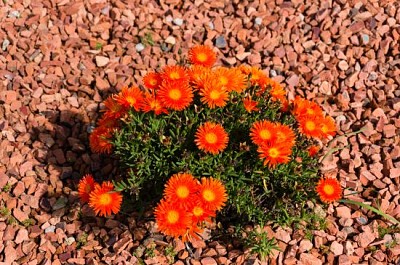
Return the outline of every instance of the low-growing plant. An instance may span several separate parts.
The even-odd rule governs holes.
[[[271,254],[273,250],[281,251],[277,244],[276,240],[274,238],[270,238],[268,237],[268,233],[265,231],[258,231],[255,229],[251,231],[250,231],[247,236],[244,240],[244,245],[249,249],[252,254],[257,254],[259,257],[261,261],[265,261],[270,254]]]

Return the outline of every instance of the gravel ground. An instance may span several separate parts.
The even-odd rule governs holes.
[[[347,193],[358,191],[348,197],[369,203],[400,219],[399,191],[400,183],[400,3],[394,0],[349,0],[307,1],[257,0],[253,1],[203,0],[186,1],[172,0],[76,0],[3,0],[0,4],[0,187],[0,264],[135,264],[142,260],[147,264],[260,264],[260,261],[236,244],[212,240],[195,242],[191,254],[179,240],[168,240],[156,233],[150,213],[138,220],[137,214],[121,214],[113,218],[97,218],[79,204],[76,191],[78,179],[90,171],[98,178],[111,178],[117,173],[114,160],[89,152],[88,134],[99,115],[100,103],[107,95],[133,83],[140,84],[142,76],[149,70],[178,61],[180,51],[184,53],[195,44],[213,45],[220,56],[219,64],[229,65],[248,64],[262,67],[268,75],[282,82],[292,99],[296,94],[318,101],[337,122],[341,134],[365,128],[362,133],[339,138],[331,146],[342,148],[323,163],[322,174],[338,177]],[[357,207],[337,203],[329,206],[326,219],[329,226],[324,230],[312,231],[312,240],[306,239],[304,231],[288,228],[265,228],[277,239],[282,252],[274,252],[267,264],[398,264],[400,253],[400,229],[390,229],[390,223],[371,213]],[[177,254],[174,258],[168,255],[173,249]]]

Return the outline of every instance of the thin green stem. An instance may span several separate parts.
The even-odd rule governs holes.
[[[338,201],[344,203],[353,204],[362,207],[375,213],[379,215],[380,215],[393,223],[397,225],[400,225],[400,221],[376,208],[361,202],[355,201],[353,200],[341,199]]]

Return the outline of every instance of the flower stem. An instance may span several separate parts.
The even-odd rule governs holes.
[[[391,216],[387,214],[376,208],[361,202],[355,201],[353,200],[341,199],[338,201],[344,203],[353,204],[362,207],[375,213],[380,215],[396,225],[400,225],[400,223],[398,220]]]

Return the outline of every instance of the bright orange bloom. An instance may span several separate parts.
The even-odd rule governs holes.
[[[297,119],[300,119],[304,117],[310,117],[316,119],[323,117],[323,113],[322,110],[319,105],[314,102],[304,99],[298,96],[296,96],[293,102],[294,104],[293,112]]]
[[[216,54],[210,47],[203,45],[199,45],[190,49],[188,53],[188,57],[191,64],[196,65],[200,65],[205,67],[209,67],[213,66],[216,61]]]
[[[166,82],[164,81],[161,86],[158,92],[158,95],[163,105],[168,108],[175,110],[183,110],[191,104],[193,100],[193,92],[190,86],[186,82],[172,81]]]
[[[178,173],[171,176],[171,177],[166,184],[164,192],[166,200],[176,203],[180,207],[187,209],[192,206],[195,202],[195,194],[198,190],[199,186],[199,182],[190,174],[186,173]]]
[[[243,91],[246,87],[247,86],[246,81],[246,76],[237,68],[233,68],[219,67],[213,71],[213,75],[212,75],[214,79],[218,80],[219,84],[223,87],[229,92],[231,91],[235,91],[239,93]]]
[[[193,65],[188,71],[190,82],[194,87],[194,88],[199,90],[202,88],[204,88],[204,84],[206,83],[208,79],[211,74],[211,72],[210,68],[208,68],[198,65]]]
[[[259,157],[264,160],[264,165],[268,165],[271,168],[275,168],[277,164],[285,164],[289,162],[292,151],[290,147],[289,147],[284,143],[270,143],[268,144],[264,144],[260,146],[259,147],[257,151],[259,152]]]
[[[159,230],[166,235],[172,236],[177,238],[186,234],[188,229],[191,225],[191,214],[182,208],[175,206],[177,205],[162,199],[155,209],[155,216],[158,227]]]
[[[189,79],[189,76],[186,68],[182,66],[174,65],[172,66],[165,66],[163,69],[161,73],[161,77],[163,81],[178,81],[181,83],[188,83]]]
[[[250,75],[249,80],[252,85],[257,85],[262,89],[264,89],[267,84],[269,79],[267,77],[259,68],[255,67],[251,67],[250,70]]]
[[[341,197],[342,189],[338,180],[334,178],[321,178],[318,183],[316,187],[316,190],[322,202],[329,203],[339,200]]]
[[[118,119],[122,116],[127,112],[127,108],[122,105],[118,102],[116,101],[115,96],[110,96],[103,102],[105,106],[104,115],[105,117],[113,119]]]
[[[147,112],[154,111],[155,114],[158,115],[162,113],[166,114],[169,112],[168,111],[163,105],[159,96],[154,93],[146,92],[145,91],[143,101],[141,105],[142,112],[143,111],[147,113]]]
[[[211,222],[211,217],[215,217],[215,211],[212,211],[208,209],[204,206],[204,204],[200,198],[197,198],[196,203],[192,208],[191,210],[192,216],[192,222],[197,224],[198,223],[204,221]]]
[[[81,202],[86,203],[84,202],[89,202],[89,198],[90,194],[95,188],[96,185],[98,185],[91,174],[86,174],[79,182],[78,187],[78,191]]]
[[[270,92],[270,94],[272,98],[272,100],[278,100],[282,102],[285,100],[286,100],[286,92],[280,84],[274,80],[270,79],[269,80],[268,85],[271,87]]]
[[[299,126],[299,131],[304,135],[308,137],[319,138],[321,137],[321,125],[320,127],[321,120],[316,118],[308,117],[303,117],[305,118],[301,118],[298,120]]]
[[[201,102],[208,105],[208,107],[212,109],[216,107],[222,107],[226,105],[229,98],[229,95],[226,89],[220,85],[219,85],[217,80],[209,78],[204,84],[204,87],[200,89],[199,95],[201,96]]]
[[[161,76],[159,73],[153,72],[148,72],[143,78],[143,85],[149,89],[154,90],[158,89],[161,84],[162,80]]]
[[[225,149],[228,143],[229,139],[228,135],[224,129],[221,125],[210,122],[206,122],[200,126],[197,130],[195,136],[195,142],[199,149],[212,154],[217,154],[221,151]]]
[[[243,99],[243,103],[244,107],[245,108],[247,112],[258,111],[259,109],[257,107],[258,102],[251,99],[251,97],[247,97]]]
[[[112,146],[111,142],[112,134],[112,129],[105,127],[100,127],[102,126],[95,128],[92,132],[89,137],[89,143],[92,151],[96,153],[103,153],[107,154],[111,153]]]
[[[102,118],[98,120],[98,126],[101,127],[112,129],[119,127],[119,120],[105,116],[102,117]]]
[[[276,134],[276,138],[277,142],[281,143],[285,143],[289,146],[292,147],[295,143],[295,139],[296,137],[294,131],[287,125],[276,123],[275,126]]]
[[[308,148],[308,153],[310,157],[313,157],[319,152],[320,148],[320,147],[316,145],[313,145]]]
[[[142,104],[143,100],[143,94],[141,90],[137,87],[132,87],[130,88],[123,88],[121,92],[115,96],[115,100],[121,105],[126,108],[130,108],[131,107],[138,111],[140,110],[140,105]]]
[[[321,124],[320,125],[322,135],[322,138],[328,138],[328,136],[335,136],[336,132],[336,126],[335,122],[333,118],[329,116],[326,116],[320,120]]]
[[[201,180],[200,192],[200,197],[203,204],[205,208],[211,211],[221,210],[227,200],[227,196],[225,187],[224,186],[221,181],[213,178],[206,178],[204,176]]]
[[[276,126],[275,124],[269,121],[263,120],[259,121],[254,122],[250,130],[250,137],[254,144],[258,145],[262,145],[274,141],[276,137],[276,131],[275,133]]]
[[[96,186],[94,190],[90,194],[89,202],[89,206],[95,211],[96,215],[105,216],[111,215],[113,213],[115,214],[119,212],[122,201],[122,197],[121,193],[114,190],[114,186],[111,182],[107,181],[101,184]]]

